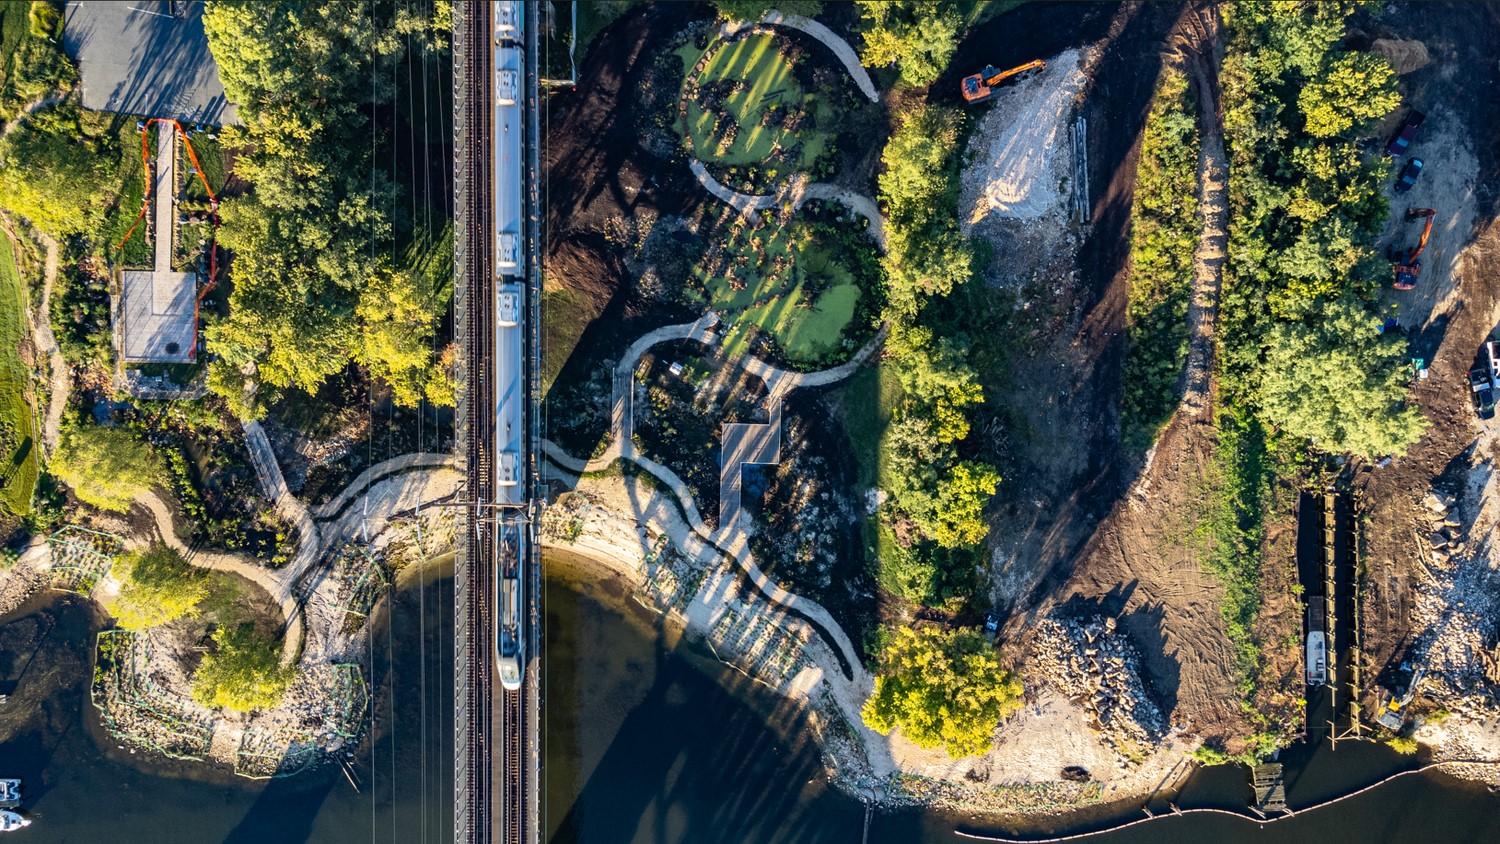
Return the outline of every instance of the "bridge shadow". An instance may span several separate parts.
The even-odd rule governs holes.
[[[748,679],[730,673],[706,657],[685,657],[659,629],[651,645],[653,665],[631,667],[654,673],[650,686],[627,714],[548,840],[555,844],[621,842],[660,844],[687,842],[773,841],[783,844],[859,841],[866,811],[860,801],[828,787],[817,745],[797,704],[772,696]],[[897,831],[891,824],[909,824],[904,840],[916,840],[920,833],[917,817],[881,818],[883,831]]]

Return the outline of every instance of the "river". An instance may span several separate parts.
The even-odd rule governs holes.
[[[683,645],[610,579],[553,556],[546,591],[546,830],[553,844],[790,844],[960,842],[954,827],[985,831],[978,820],[912,810],[867,814],[863,803],[830,787],[799,715],[692,645]],[[357,793],[337,769],[268,783],[204,774],[201,765],[163,765],[114,749],[100,733],[87,696],[89,651],[99,618],[87,603],[71,597],[41,599],[0,621],[0,644],[43,637],[34,659],[15,648],[0,652],[0,684],[17,683],[9,703],[0,707],[0,773],[26,779],[26,810],[36,821],[19,842],[437,842],[451,839],[451,741],[452,579],[438,575],[403,587],[388,622],[378,617],[371,647],[380,680],[396,692],[377,695],[377,740],[362,749],[355,765],[364,789]],[[1408,776],[1344,803],[1267,826],[1224,816],[1190,814],[1088,838],[1106,844],[1133,842],[1483,842],[1500,840],[1500,797],[1440,774]],[[1358,788],[1408,764],[1382,747],[1346,742],[1310,750],[1289,777],[1289,799],[1294,809]],[[1178,800],[1179,807],[1243,805],[1244,774],[1221,766],[1198,773]],[[1070,820],[1074,828],[1118,823],[1103,815]]]

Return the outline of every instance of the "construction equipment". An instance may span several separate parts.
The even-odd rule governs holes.
[[[1428,208],[1408,208],[1404,220],[1409,221],[1420,218],[1425,218],[1426,222],[1417,246],[1408,253],[1403,259],[1398,257],[1395,262],[1394,271],[1395,275],[1394,288],[1400,290],[1411,290],[1416,286],[1421,270],[1420,257],[1423,253],[1431,235],[1436,210]]]
[[[1406,716],[1405,709],[1411,702],[1425,673],[1425,667],[1416,669],[1404,691],[1397,688],[1382,688],[1379,698],[1379,706],[1375,719],[1379,725],[1395,731],[1403,729]],[[1403,664],[1403,671],[1408,670]]]
[[[1040,70],[1046,67],[1045,61],[1039,59],[1003,71],[989,65],[981,72],[964,78],[961,83],[961,92],[967,103],[974,104],[986,101],[993,97],[998,86],[1003,83],[1035,70]]]

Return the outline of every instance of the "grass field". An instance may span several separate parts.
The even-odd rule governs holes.
[[[727,267],[712,272],[700,266],[698,274],[709,294],[708,304],[726,316],[731,324],[725,335],[725,350],[732,356],[746,355],[757,330],[771,334],[792,362],[813,364],[838,347],[854,315],[861,292],[849,270],[834,260],[830,249],[813,242],[805,229],[796,225],[757,231],[741,230],[726,240]],[[824,291],[814,297],[809,288]]]
[[[202,166],[205,178],[216,196],[222,194],[226,180],[224,151],[218,140],[208,138],[206,133],[199,133],[189,139],[193,152]],[[204,190],[202,181],[191,171],[192,161],[188,154],[187,143],[179,144],[179,164],[182,168],[182,174],[186,182],[185,193],[189,198],[208,199]]]
[[[738,127],[734,140],[721,152],[713,131],[719,113],[704,109],[696,103],[689,103],[687,131],[691,134],[695,155],[702,161],[733,165],[759,164],[770,160],[776,147],[795,151],[794,166],[799,169],[809,168],[826,147],[827,133],[816,128],[833,124],[833,108],[821,99],[808,94],[794,78],[791,66],[781,52],[778,37],[769,34],[750,36],[725,46],[716,41],[708,46],[713,55],[697,80],[701,88],[727,81],[744,81],[744,87],[725,98],[723,117]],[[769,125],[762,125],[763,117],[769,109],[808,110],[813,118],[795,131],[787,131],[775,117]],[[689,70],[702,53],[690,49],[680,52]]]
[[[860,368],[853,376],[828,393],[828,400],[835,409],[848,437],[858,465],[857,485],[864,490],[881,486],[879,444],[904,391],[893,368],[877,359],[872,363]]]
[[[24,397],[29,374],[18,353],[25,334],[24,304],[26,300],[16,261],[14,246],[8,237],[0,236],[0,505],[15,515],[28,514],[39,470],[32,409]]]

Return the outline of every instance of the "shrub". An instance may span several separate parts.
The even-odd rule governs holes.
[[[191,566],[178,552],[158,543],[147,549],[123,555],[113,563],[113,572],[121,582],[120,592],[104,604],[121,629],[140,630],[170,622],[192,613],[209,593],[206,575]]]
[[[92,425],[81,425],[64,429],[59,447],[49,467],[52,474],[67,484],[82,502],[104,510],[119,512],[128,511],[137,496],[166,478],[163,462],[149,445],[126,430]]]
[[[257,633],[252,623],[242,623],[233,628],[221,627],[214,633],[215,651],[206,655],[195,675],[192,696],[200,704],[213,708],[223,708],[243,712],[270,708],[280,703],[293,673],[280,667],[278,642],[274,638]]]

